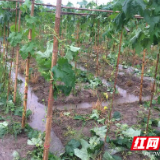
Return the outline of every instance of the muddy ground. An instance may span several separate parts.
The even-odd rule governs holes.
[[[140,77],[136,77],[138,76],[132,74],[128,74],[125,70],[124,68],[122,72],[121,70],[121,74],[118,74],[117,81],[117,86],[118,86],[127,91],[127,93],[134,94],[132,95],[139,96],[140,85],[141,81]],[[114,80],[114,66],[108,65],[105,61],[101,60],[103,61],[99,62],[99,76],[106,79],[108,82],[112,83],[112,87],[113,86]],[[86,69],[92,73],[96,73],[97,68],[96,67],[96,63],[94,60],[94,58],[90,58],[86,56],[82,56],[82,58],[78,60],[78,64]],[[147,79],[143,80],[143,86],[142,95],[145,96],[151,95],[151,90],[152,82],[149,80],[145,80]],[[136,62],[140,65],[141,64],[141,60],[138,61],[140,62]],[[89,58],[89,61],[86,59]]]
[[[0,138],[0,160],[12,160],[13,158],[12,154],[13,154],[14,151],[17,151],[19,154],[21,158],[26,158],[31,159],[28,156],[28,154],[29,152],[34,150],[35,148],[36,147],[27,145],[27,143],[28,137],[26,133],[22,132],[19,134],[17,136],[12,133],[10,133],[12,123],[20,123],[22,118],[18,116],[11,115],[5,114],[1,111],[0,112],[0,116],[4,118],[4,120],[8,122],[9,124],[9,133],[5,135],[1,140]],[[0,121],[0,122],[4,122],[2,121]]]
[[[103,93],[108,92],[109,98],[109,99],[113,96],[107,90],[107,86],[101,86],[97,88],[97,91],[92,89],[84,89],[84,87],[82,87],[86,84],[77,84],[76,87],[76,92],[72,91],[72,93],[67,97],[61,94],[54,102],[54,105],[71,104],[76,104],[86,102],[95,102],[98,100],[98,96],[101,100],[102,99],[104,98]],[[33,69],[32,73],[30,77],[30,84],[33,89],[33,91],[37,96],[39,98],[39,102],[43,103],[43,104],[47,105],[48,100],[49,88],[49,83],[45,81],[45,80],[40,74],[37,69],[35,60],[31,58],[31,62],[30,67]],[[140,80],[140,78],[134,76],[127,73],[120,75],[118,75],[117,81],[117,85],[123,89],[127,91],[127,92],[136,96],[139,96]],[[101,76],[103,78],[109,81],[110,84],[113,88],[114,78],[113,69],[111,66],[107,65]],[[148,80],[144,80],[143,87],[143,91],[142,95],[145,96],[149,96],[151,92],[151,81]],[[20,74],[24,75],[25,71],[25,61],[23,61],[20,57],[19,72]],[[80,63],[83,67],[88,68],[88,69],[91,73],[95,74],[95,69],[94,71],[95,66],[89,67],[89,68],[85,66],[85,63]],[[115,98],[116,99],[121,97],[118,93]],[[92,61],[89,62],[93,65]]]
[[[103,93],[108,93],[109,100],[112,96],[113,95],[109,92],[107,92],[107,88],[107,86],[102,86],[96,87],[98,88],[94,90],[92,89],[84,89],[84,86],[88,84],[86,84],[80,83],[82,84],[77,84],[75,88],[75,91],[72,91],[70,95],[67,97],[61,94],[54,102],[54,105],[69,104],[77,104],[85,102],[95,102],[99,99],[97,98],[104,99],[105,97],[104,98]],[[37,69],[35,60],[31,58],[31,62],[30,67],[35,70],[33,70],[33,74],[31,74],[30,79],[30,85],[32,88],[32,90],[36,95],[39,99],[39,103],[40,102],[44,104],[47,104],[48,100],[49,90],[49,82],[45,81],[45,80],[40,74]],[[24,62],[21,58],[19,65],[19,73],[23,75],[24,75],[25,71],[25,60]],[[119,98],[122,97],[118,94],[116,94],[115,98]]]
[[[35,148],[32,146],[27,145],[27,143],[28,137],[26,135],[22,134],[23,135],[18,135],[18,136],[16,139],[14,136],[10,135],[5,136],[3,139],[0,139],[0,160],[12,160],[13,158],[12,153],[15,151],[17,151],[20,155],[22,158],[26,158],[28,153],[29,152],[33,150]]]
[[[53,128],[56,134],[61,140],[65,146],[67,142],[72,139],[78,139],[82,138],[86,139],[91,136],[90,128],[91,129],[95,127],[99,127],[103,126],[103,124],[99,124],[94,120],[88,120],[84,121],[80,120],[75,120],[74,117],[78,115],[81,115],[86,116],[92,113],[92,109],[98,109],[101,113],[100,118],[107,118],[108,114],[108,109],[107,111],[102,108],[101,109],[97,106],[93,106],[93,108],[87,109],[80,109],[61,111],[57,110],[54,112],[53,123]],[[143,119],[147,117],[148,113],[148,109],[136,102],[131,104],[114,105],[113,109],[113,113],[116,111],[120,112],[121,116],[121,117],[120,121],[112,121],[111,128],[109,136],[113,139],[115,139],[116,135],[117,126],[114,124],[118,123],[123,124],[128,124],[128,126],[136,127],[136,129],[140,129],[145,130],[145,128],[138,128],[140,123],[142,123]],[[150,159],[143,155],[142,156],[141,152],[137,153],[133,152],[130,152],[133,154],[129,155],[128,156],[127,152],[121,152],[120,154],[123,160],[141,160],[143,159],[148,160]],[[159,118],[160,112],[154,109],[152,111],[151,119],[155,119]],[[67,116],[66,113],[70,113]],[[160,109],[160,106],[157,107]],[[158,128],[154,128],[157,129],[158,131]]]

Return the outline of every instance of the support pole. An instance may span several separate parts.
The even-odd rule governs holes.
[[[50,74],[52,74],[51,76],[49,92],[48,107],[47,114],[46,125],[46,129],[45,133],[46,133],[44,145],[44,147],[43,160],[48,160],[48,157],[50,145],[50,137],[52,125],[53,109],[53,100],[54,102],[53,95],[53,73]],[[53,66],[55,66],[57,62],[58,46],[58,41],[57,37],[59,37],[60,26],[61,10],[61,6],[62,0],[57,0],[56,14],[55,25],[55,32],[56,36],[54,36],[53,50],[52,59],[51,68],[52,70]]]
[[[19,44],[17,45],[16,58],[16,69],[15,78],[14,91],[13,100],[14,104],[16,101],[17,87],[17,82],[18,78],[17,80],[18,75],[18,71],[19,59],[19,53],[20,47],[19,49]],[[20,32],[21,18],[21,10],[19,10],[19,16],[18,20],[19,18],[18,23],[18,32]],[[21,4],[20,2],[19,6],[20,8]]]
[[[29,52],[28,57],[26,63],[26,69],[25,82],[24,97],[23,107],[22,122],[22,129],[26,128],[25,127],[26,119],[27,103],[28,95],[28,90],[29,76],[29,70],[30,60],[31,56]],[[34,0],[32,0],[31,15],[32,16],[34,16]],[[31,41],[32,39],[32,29],[29,30],[28,40]]]
[[[118,71],[120,56],[121,50],[122,40],[123,34],[123,30],[122,28],[120,39],[119,50],[117,60],[116,70],[115,75],[114,88],[112,98],[110,110],[108,121],[108,128],[105,138],[105,143],[107,139],[107,135],[109,131],[110,127],[111,115],[112,115],[113,105],[115,95],[116,89],[117,79]]]
[[[16,48],[13,47],[11,59],[10,66],[9,76],[8,85],[7,98],[7,103],[8,101],[10,92],[10,88],[11,76],[12,69],[14,54],[14,49]],[[15,31],[16,33],[17,21],[17,1],[16,4],[16,10],[15,23]]]
[[[149,126],[149,122],[151,114],[151,110],[152,104],[153,99],[155,90],[155,85],[157,74],[159,61],[160,51],[159,52],[157,56],[157,59],[155,71],[154,81],[152,86],[151,93],[150,107],[149,108],[148,117],[146,129],[146,134],[147,136]]]
[[[142,65],[141,78],[140,90],[139,99],[139,103],[142,104],[142,96],[143,82],[144,73],[145,63],[145,59],[146,49],[144,49],[143,54],[143,60]]]

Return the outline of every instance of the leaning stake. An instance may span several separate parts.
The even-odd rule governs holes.
[[[16,58],[16,68],[15,79],[14,90],[13,101],[15,104],[16,100],[17,88],[17,82],[18,72],[19,58],[19,44],[17,45]],[[19,16],[18,20],[19,18],[18,22],[19,20],[18,25],[18,32],[20,32],[21,17],[21,10],[19,10]],[[21,2],[19,5],[20,8],[21,4]]]
[[[139,99],[139,103],[142,103],[142,96],[143,82],[144,73],[145,61],[145,57],[146,49],[144,49],[143,54],[143,60],[142,65],[141,78],[140,90]]]
[[[49,92],[48,106],[47,113],[46,125],[46,129],[45,133],[46,133],[44,145],[44,149],[43,160],[48,160],[48,156],[50,145],[50,141],[51,127],[52,123],[53,107],[53,99],[54,101],[53,96],[53,73],[50,74],[52,74],[51,76]],[[57,62],[58,46],[58,41],[57,37],[59,37],[60,24],[61,10],[61,6],[62,0],[57,0],[56,13],[55,26],[55,30],[56,36],[54,36],[53,50],[52,59],[51,68],[52,70],[53,66],[55,66]]]
[[[148,115],[148,117],[146,129],[146,133],[147,135],[149,124],[149,123],[151,112],[152,103],[155,89],[155,85],[157,74],[159,61],[159,57],[160,53],[158,53],[157,58],[156,66],[154,80],[153,85],[151,91],[151,97],[149,110]],[[160,52],[160,51],[159,50],[159,52]]]
[[[29,52],[28,57],[26,63],[26,69],[25,82],[24,97],[23,107],[22,122],[22,129],[26,128],[25,127],[26,115],[27,106],[28,92],[29,75],[29,70],[30,58],[31,56]],[[31,15],[32,16],[34,16],[34,0],[32,0]],[[28,38],[30,42],[32,39],[32,29],[30,29],[29,32]]]

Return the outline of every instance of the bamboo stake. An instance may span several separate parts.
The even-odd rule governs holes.
[[[132,63],[132,67],[134,67],[135,55],[135,48],[133,51],[133,58]]]
[[[95,30],[95,51],[97,54],[97,34]],[[97,64],[96,67],[96,76],[98,76],[97,73]],[[97,59],[96,60],[96,65],[97,63]],[[95,57],[97,58],[97,56]]]
[[[4,34],[3,38],[4,36],[3,41],[3,65],[5,62],[5,55],[6,41],[6,26],[4,22]]]
[[[8,81],[8,85],[7,98],[7,103],[8,101],[10,92],[10,88],[11,74],[12,69],[14,54],[14,47],[13,47],[11,60],[10,64],[10,68]],[[17,1],[16,4],[16,10],[15,23],[15,31],[16,33],[17,19]]]
[[[17,82],[18,72],[19,58],[19,52],[20,48],[19,47],[19,43],[17,46],[16,59],[16,69],[15,78],[14,91],[13,100],[14,104],[16,101],[17,87]],[[19,10],[19,17],[18,28],[18,32],[20,32],[21,18],[21,10]],[[20,8],[21,4],[21,2],[19,5]]]
[[[123,30],[122,28],[120,39],[119,50],[117,60],[116,70],[115,75],[114,88],[112,98],[110,110],[108,122],[108,128],[105,138],[105,143],[107,139],[107,135],[109,131],[110,127],[110,122],[113,108],[113,104],[116,90],[117,79],[118,71],[120,57],[121,51],[122,40],[123,34]]]
[[[6,50],[5,57],[5,65],[4,78],[3,76],[4,80],[4,85],[3,86],[5,87],[6,82],[5,78],[6,80],[7,71],[6,73],[7,66],[8,52],[9,41],[7,40]],[[7,35],[9,38],[9,21],[8,24],[8,31]]]
[[[79,22],[77,25],[77,32],[76,41],[78,48],[79,46],[79,41],[78,43],[79,37],[79,31],[80,33],[79,26]],[[75,65],[75,72],[77,68],[77,60],[76,58]]]
[[[145,59],[146,49],[144,49],[143,54],[143,60],[142,65],[141,78],[140,91],[139,98],[139,102],[141,105],[142,101],[142,96],[143,82],[144,73],[145,63]]]
[[[98,22],[98,30],[97,37],[96,42],[97,40],[96,45],[97,58],[96,63],[96,71],[97,69],[96,76],[100,75],[99,74],[99,26],[100,26]]]
[[[8,56],[8,51],[9,41],[7,41],[6,52],[6,62],[7,62]],[[7,35],[9,38],[9,21],[8,24],[8,31]],[[7,63],[6,64],[5,68],[6,70]]]
[[[149,110],[148,115],[148,117],[146,129],[146,134],[147,136],[149,126],[149,122],[151,114],[151,110],[153,98],[155,89],[155,85],[157,74],[158,69],[159,59],[160,53],[158,53],[157,57],[156,68],[155,69],[155,73],[153,85],[151,91],[151,97]],[[160,51],[159,50],[159,52],[160,52]]]
[[[22,129],[23,129],[25,128],[26,118],[27,105],[28,95],[28,90],[29,76],[29,70],[30,60],[31,56],[29,52],[28,54],[28,57],[26,63],[26,69],[25,82],[24,97],[23,107],[22,122]],[[32,0],[31,12],[31,16],[34,16],[34,0]],[[32,29],[29,30],[28,40],[31,41],[32,41]]]
[[[46,126],[46,134],[45,138],[44,147],[43,160],[48,160],[48,157],[50,145],[50,137],[52,124],[53,108],[53,100],[54,102],[53,95],[53,73],[51,73],[51,77],[50,84],[49,92],[48,107],[47,113]],[[51,69],[52,69],[54,65],[55,66],[57,62],[58,46],[58,41],[57,37],[59,37],[60,26],[61,10],[61,6],[62,0],[57,0],[56,14],[55,25],[55,30],[56,36],[54,36],[53,50],[52,59]]]

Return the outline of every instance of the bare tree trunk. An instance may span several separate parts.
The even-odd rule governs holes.
[[[43,160],[48,160],[48,157],[50,145],[50,137],[52,125],[53,109],[53,100],[54,102],[53,95],[53,74],[52,72],[50,83],[49,93],[48,106],[47,114],[46,125],[46,134],[45,138],[44,147]],[[57,0],[56,13],[55,26],[55,30],[56,36],[54,36],[53,50],[52,59],[51,69],[52,69],[54,65],[55,66],[57,62],[58,46],[58,41],[57,37],[59,37],[60,26],[61,10],[61,6],[62,0]]]

